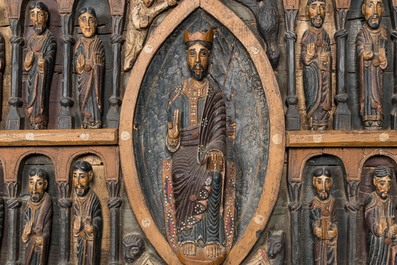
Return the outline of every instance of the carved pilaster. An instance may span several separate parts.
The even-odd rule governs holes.
[[[397,130],[397,78],[394,78],[393,89],[393,93],[391,101],[392,102],[390,122],[391,122],[391,129]],[[392,32],[391,36],[393,43],[394,48],[393,51],[393,76],[396,77],[397,75],[397,32],[396,27],[394,27],[394,31]],[[397,9],[395,7],[393,13],[397,13]]]
[[[286,43],[287,63],[288,85],[287,109],[286,118],[286,126],[287,130],[299,130],[301,127],[301,120],[298,110],[298,99],[296,95],[296,76],[295,53],[295,48],[296,36],[295,29],[296,17],[299,10],[285,10],[286,31],[285,35]]]
[[[124,39],[121,34],[122,30],[123,20],[123,16],[118,15],[114,15],[112,18],[112,35],[111,39],[113,54],[113,73],[112,90],[112,94],[109,100],[110,107],[108,112],[106,116],[107,124],[107,128],[118,128],[119,124],[120,117],[119,108],[121,105],[121,99],[119,98],[120,84],[121,62],[121,49]]]
[[[346,17],[349,9],[336,8],[336,26],[337,30],[334,36],[337,42],[336,63],[337,69],[336,73],[337,77],[337,94],[335,99],[337,105],[336,110],[334,114],[334,128],[340,130],[347,130],[351,129],[351,113],[348,104],[348,95],[346,92],[346,46],[347,32],[345,28]]]
[[[21,108],[23,103],[20,97],[21,93],[22,81],[22,46],[24,45],[24,41],[22,37],[21,27],[19,18],[10,18],[9,20],[12,35],[10,41],[12,45],[12,55],[11,62],[12,60],[11,71],[11,92],[10,96],[8,100],[10,107],[9,111],[6,117],[6,124],[5,126],[7,130],[17,130],[22,129],[23,125],[23,116]]]
[[[8,242],[7,240],[8,253],[6,265],[16,265],[18,260],[18,251],[19,251],[18,247],[19,237],[18,238],[19,233],[18,229],[19,217],[19,213],[18,209],[21,207],[21,202],[18,197],[18,182],[7,182],[5,184],[7,192],[8,198],[6,205],[8,212],[7,217],[8,215]]]
[[[58,200],[58,204],[60,208],[60,217],[59,242],[60,246],[59,259],[58,265],[64,265],[68,264],[69,254],[70,244],[69,246],[70,238],[69,224],[70,216],[70,208],[72,204],[72,200],[70,198],[70,186],[68,182],[57,182],[58,193],[59,195]]]
[[[71,109],[74,105],[74,101],[72,98],[72,64],[71,60],[72,56],[72,47],[74,40],[72,35],[72,21],[70,13],[61,13],[61,22],[63,35],[61,41],[63,48],[63,70],[62,97],[60,101],[61,107],[60,112],[58,116],[58,129],[70,129],[74,127],[74,117],[72,116]]]
[[[300,200],[301,182],[289,182],[289,195],[290,199],[289,208],[291,216],[291,246],[293,246],[291,253],[291,260],[293,265],[297,265],[300,264],[300,235],[299,226],[300,228],[300,216],[302,205]]]
[[[107,181],[107,186],[109,194],[109,199],[107,200],[107,204],[110,210],[110,254],[109,265],[117,265],[122,264],[120,260],[119,254],[120,244],[120,209],[122,202],[121,196],[119,198],[120,185],[120,181]]]
[[[357,264],[357,245],[356,241],[357,237],[357,214],[360,208],[357,202],[357,197],[359,181],[347,181],[347,189],[348,201],[345,206],[348,213],[348,224],[349,230],[348,235],[349,257],[348,256],[349,264]]]

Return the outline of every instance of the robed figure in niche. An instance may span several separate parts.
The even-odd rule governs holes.
[[[303,64],[303,80],[306,108],[307,118],[309,123],[309,127],[313,130],[323,130],[327,129],[332,108],[332,95],[331,76],[332,56],[329,36],[323,27],[323,23],[325,18],[325,12],[326,4],[325,0],[308,0],[306,8],[310,23],[309,29],[304,32],[302,39],[302,47],[301,60]]]
[[[366,22],[361,28],[357,36],[356,42],[358,55],[360,96],[360,112],[363,124],[366,129],[382,129],[384,116],[383,105],[383,75],[384,71],[388,65],[386,54],[387,34],[385,26],[381,23],[384,7],[382,0],[365,0],[362,6],[362,13],[364,14]]]
[[[313,185],[317,193],[315,197],[313,198],[310,210],[311,214],[313,235],[314,235],[314,264],[319,265],[330,265],[337,264],[337,240],[338,232],[335,207],[335,199],[330,193],[333,181],[332,180],[331,173],[328,169],[322,168],[317,168],[313,174]]]
[[[23,223],[22,242],[25,243],[25,265],[43,265],[47,264],[50,242],[52,214],[52,203],[50,195],[45,191],[48,185],[48,173],[43,169],[32,169],[29,173],[29,187],[30,197],[24,210]]]
[[[91,164],[81,160],[74,163],[73,168],[73,186],[75,194],[74,193],[73,208],[73,232],[74,242],[75,264],[82,265],[93,265],[100,264],[102,229],[103,224],[102,213],[100,202],[96,194],[90,187],[91,182],[93,181],[94,173]]]
[[[166,184],[164,189],[165,195],[165,208],[167,209],[172,199],[174,200],[174,210],[165,215],[169,233],[176,232],[168,238],[170,242],[176,239],[176,250],[179,258],[186,264],[193,264],[200,259],[215,262],[210,264],[219,264],[224,258],[226,253],[225,246],[225,225],[223,220],[222,205],[224,190],[226,142],[226,117],[225,96],[217,84],[207,73],[214,34],[213,30],[191,33],[184,31],[184,42],[186,46],[186,56],[191,76],[171,91],[167,110],[168,120],[166,143],[167,148],[172,154],[171,164],[163,163],[163,180]],[[170,220],[171,213],[175,213],[175,228]],[[168,174],[171,174],[171,182]]]
[[[24,61],[24,69],[28,71],[27,88],[28,99],[27,108],[27,115],[32,129],[46,129],[48,124],[49,100],[51,80],[54,67],[56,48],[56,41],[54,36],[47,28],[47,24],[49,17],[49,12],[48,8],[44,3],[34,1],[29,4],[29,16],[34,30],[27,43],[27,52]]]
[[[369,233],[369,243],[368,264],[373,265],[379,265],[396,264],[396,250],[397,226],[395,222],[395,214],[393,198],[389,194],[392,178],[392,173],[390,167],[379,166],[374,169],[373,184],[376,190],[372,192],[366,201],[365,210],[365,219]]]
[[[82,128],[100,128],[102,125],[102,97],[105,66],[105,54],[104,47],[100,38],[96,35],[97,21],[96,13],[94,9],[90,7],[82,7],[78,13],[78,18],[79,26],[82,32],[83,36],[79,39],[75,45],[74,60],[75,58],[75,69],[77,76],[77,96]]]

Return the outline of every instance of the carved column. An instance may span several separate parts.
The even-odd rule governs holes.
[[[72,199],[70,199],[70,186],[68,182],[57,182],[58,194],[59,194],[58,203],[60,210],[60,227],[58,232],[59,236],[59,246],[60,244],[59,260],[58,265],[68,265],[69,254],[70,244],[69,246],[70,240],[69,222],[70,218],[70,208],[72,205]]]
[[[349,229],[348,236],[348,241],[349,251],[348,264],[352,265],[357,264],[357,214],[360,208],[357,202],[357,196],[359,181],[348,181],[347,186],[348,201],[345,207],[348,212],[348,225]]]
[[[14,1],[16,0],[8,0],[9,19],[11,31],[11,37],[10,41],[12,45],[12,55],[11,62],[12,60],[11,71],[11,93],[8,102],[10,106],[8,113],[6,117],[6,126],[5,124],[7,130],[17,130],[22,129],[23,125],[23,116],[21,108],[23,103],[20,97],[21,93],[22,81],[22,47],[24,43],[22,36],[22,31],[23,25],[20,25],[20,10],[23,0]]]
[[[295,49],[296,35],[295,31],[296,17],[298,12],[299,4],[299,0],[284,0],[285,17],[286,31],[285,35],[286,43],[287,62],[288,88],[287,107],[288,105],[286,116],[286,126],[287,130],[299,130],[301,127],[301,123],[300,116],[298,110],[298,99],[296,95],[296,78],[295,53]]]
[[[291,214],[291,244],[292,248],[291,255],[291,259],[292,265],[300,265],[300,244],[301,246],[300,237],[300,233],[299,228],[300,226],[301,204],[300,198],[301,182],[289,182],[289,192],[290,202],[289,207]]]
[[[107,186],[109,194],[109,199],[107,200],[107,204],[110,210],[110,252],[109,265],[117,265],[122,264],[120,260],[119,254],[120,250],[120,209],[122,202],[121,196],[119,198],[120,186],[120,182],[113,180],[111,181],[107,181]]]
[[[107,128],[118,128],[119,124],[120,117],[119,108],[121,105],[121,100],[119,97],[120,86],[121,70],[121,48],[125,38],[122,37],[123,17],[125,4],[125,0],[110,0],[110,10],[112,17],[112,35],[111,39],[113,54],[113,75],[112,86],[112,94],[109,100],[110,107],[106,116]]]
[[[394,48],[393,51],[393,78],[394,76],[393,83],[393,87],[392,104],[390,121],[391,123],[391,129],[397,129],[397,1],[393,0],[395,1],[389,1],[390,3],[391,16],[392,20],[393,32],[392,31],[391,36],[393,43]]]
[[[18,194],[18,182],[7,182],[5,183],[8,196],[9,197],[6,204],[8,211],[7,218],[8,216],[8,242],[7,240],[8,253],[6,265],[16,265],[18,260],[18,250],[19,252],[18,246],[19,238],[18,234],[19,212],[18,210],[21,205],[21,201],[17,198]]]
[[[112,94],[109,100],[110,107],[106,116],[107,124],[107,128],[118,128],[119,124],[120,117],[119,108],[121,105],[121,100],[119,97],[120,84],[121,62],[121,47],[124,40],[121,34],[123,21],[122,16],[112,16],[112,28],[113,33],[111,39],[113,54],[113,72],[112,77],[113,75],[112,88]]]
[[[71,109],[74,105],[74,101],[72,97],[72,58],[73,54],[72,49],[72,45],[74,44],[74,40],[72,35],[73,23],[71,13],[74,0],[57,0],[61,19],[62,31],[63,35],[60,41],[61,41],[63,48],[63,72],[62,79],[63,77],[62,88],[62,97],[60,101],[61,109],[58,115],[58,129],[70,129],[74,127],[74,117],[72,116]]]
[[[337,89],[336,102],[337,106],[334,115],[334,128],[340,130],[347,130],[351,129],[351,113],[349,109],[348,102],[348,95],[346,92],[346,46],[347,32],[345,28],[346,17],[350,6],[350,0],[336,0],[336,33],[334,34],[337,44],[336,61],[337,69],[336,73],[337,85]]]

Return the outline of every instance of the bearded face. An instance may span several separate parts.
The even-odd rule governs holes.
[[[384,176],[386,177],[374,177],[373,183],[376,188],[377,193],[384,199],[387,198],[390,190],[391,184],[391,178],[388,176]]]
[[[186,52],[186,55],[190,71],[193,78],[199,81],[203,79],[206,76],[209,60],[210,51],[200,43],[197,43],[191,46],[190,46]]]
[[[315,1],[307,6],[307,11],[309,19],[311,23],[314,27],[319,28],[323,25],[325,17],[325,2],[319,1]]]
[[[43,10],[36,7],[35,9],[30,10],[30,16],[31,22],[33,26],[34,30],[36,34],[40,35],[44,33],[46,29],[46,25],[48,18],[48,13]]]
[[[315,187],[318,197],[322,200],[326,200],[329,196],[330,190],[332,186],[332,180],[330,177],[323,175],[312,178],[314,179],[313,180],[313,186]]]
[[[79,169],[77,169],[73,171],[73,185],[75,192],[77,196],[83,196],[88,192],[90,188],[90,184],[92,177],[92,171],[88,172],[83,171]]]
[[[44,194],[48,184],[47,180],[43,178],[36,175],[29,177],[29,184],[30,200],[35,203],[36,203],[40,202]]]
[[[383,15],[384,8],[382,0],[365,0],[364,4],[362,6],[362,12],[364,15],[368,25],[373,29],[377,29],[381,23],[381,19]]]

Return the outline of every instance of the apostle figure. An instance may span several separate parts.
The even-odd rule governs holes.
[[[82,128],[100,128],[102,125],[102,97],[105,66],[105,54],[104,47],[100,38],[96,35],[97,21],[95,10],[90,7],[82,7],[78,13],[78,22],[83,35],[77,42],[75,46],[74,56],[75,62],[75,69],[77,76],[77,100],[78,102]]]
[[[226,145],[226,118],[225,97],[218,85],[211,77],[207,76],[207,71],[214,33],[212,29],[205,32],[184,33],[184,42],[186,46],[186,56],[191,76],[171,92],[168,108],[168,130],[166,142],[169,151],[173,153],[172,158],[172,181],[175,204],[176,227],[178,235],[178,245],[182,256],[194,259],[216,259],[225,254],[222,212],[223,185]]]
[[[149,28],[154,18],[169,7],[175,6],[177,4],[176,0],[168,0],[164,1],[154,0],[132,0],[130,3],[130,17],[129,22],[127,28],[125,48],[124,71],[130,70],[137,56],[141,50],[147,34]]]
[[[337,264],[337,245],[338,231],[335,210],[335,201],[333,197],[330,193],[331,188],[333,183],[330,170],[323,168],[318,168],[313,173],[313,185],[317,193],[315,197],[313,198],[310,210],[311,212],[312,226],[314,238],[314,256],[315,264],[318,265]]]
[[[43,169],[32,169],[29,173],[29,187],[30,197],[24,210],[23,225],[22,242],[26,244],[25,249],[25,265],[42,265],[47,264],[49,246],[50,242],[52,211],[52,204],[51,197],[45,191],[48,185],[48,173]]]
[[[391,168],[383,166],[379,166],[374,169],[373,183],[376,189],[376,190],[371,193],[366,202],[365,209],[365,219],[369,233],[369,245],[368,264],[373,265],[377,265],[396,264],[396,252],[395,247],[397,231],[397,226],[395,222],[395,213],[393,200],[389,193],[391,185],[392,175]]]
[[[54,67],[56,48],[56,41],[54,36],[47,28],[47,22],[49,18],[49,11],[46,5],[41,2],[32,1],[29,5],[29,15],[34,31],[30,37],[27,44],[27,51],[24,63],[24,69],[28,71],[27,88],[28,99],[27,108],[27,115],[32,129],[46,129],[48,124],[49,100],[51,80]]]
[[[91,164],[85,161],[79,160],[73,164],[73,186],[74,190],[73,211],[73,230],[75,259],[75,264],[82,265],[94,265],[99,264],[101,250],[102,228],[102,215],[100,202],[96,194],[89,188],[94,176],[94,173]]]
[[[360,112],[363,124],[366,129],[382,129],[384,116],[383,105],[383,74],[388,64],[386,54],[387,33],[386,29],[381,23],[384,7],[382,0],[364,0],[362,7],[362,13],[364,14],[366,22],[361,28],[357,36],[356,42],[359,64],[359,72],[360,102]]]
[[[306,107],[306,111],[309,127],[313,130],[323,130],[327,129],[332,108],[332,96],[331,75],[332,59],[330,41],[329,36],[323,27],[325,16],[326,0],[308,0],[306,7],[307,12],[310,22],[310,28],[304,32],[302,39],[302,45],[301,60],[303,64],[303,81]]]

